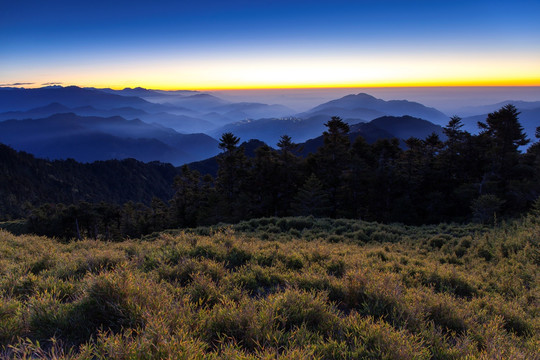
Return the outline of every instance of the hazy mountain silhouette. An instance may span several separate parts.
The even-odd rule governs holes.
[[[301,117],[307,114],[325,114],[331,116],[340,116],[344,118],[356,117],[371,120],[381,115],[398,116],[407,115],[429,120],[434,123],[441,124],[446,124],[448,120],[448,116],[433,108],[427,107],[419,103],[405,100],[395,100],[385,101],[364,93],[360,93],[355,95],[348,95],[341,98],[327,102],[317,106],[310,110],[297,116]]]
[[[227,132],[231,132],[245,141],[246,140],[256,138],[269,144],[274,145],[278,142],[281,135],[287,134],[296,142],[303,142],[319,136],[326,129],[324,125],[332,117],[320,114],[305,119],[293,118],[248,120],[229,124],[209,132],[210,135],[217,137],[221,134]],[[385,131],[400,139],[406,139],[412,136],[416,137],[423,138],[434,132],[442,136],[442,127],[425,120],[409,116],[398,117],[388,116],[382,116],[371,122],[379,129]],[[365,122],[360,119],[344,118],[344,121],[350,124]]]
[[[204,134],[180,134],[172,129],[153,124],[147,124],[139,120],[127,120],[118,116],[106,118],[98,117],[84,117],[71,113],[57,114],[47,118],[31,120],[11,120],[0,122],[0,141],[18,150],[26,151],[40,157],[55,159],[73,158],[79,161],[87,162],[97,160],[132,158],[144,161],[152,161],[157,160],[178,165],[188,162],[210,157],[218,153],[217,141]]]
[[[168,103],[173,105],[185,107],[194,110],[203,111],[207,111],[216,107],[217,107],[231,103],[229,102],[209,94],[202,93],[188,96],[176,97],[172,98]]]
[[[84,89],[73,85],[68,87],[55,87],[31,89],[19,88],[0,88],[0,110],[6,111],[19,110],[27,110],[38,107],[42,107],[57,102],[69,107],[92,106],[99,108],[109,109],[126,106],[144,109],[151,108],[156,105],[137,97],[116,95],[92,89]]]
[[[456,112],[457,115],[464,117],[475,116],[479,114],[486,114],[497,111],[506,105],[511,104],[521,111],[526,110],[532,110],[540,108],[540,101],[532,101],[510,100],[506,100],[498,103],[485,105],[475,106],[471,106],[463,107]]]
[[[264,142],[273,146],[277,143],[282,135],[287,134],[296,142],[302,142],[321,134],[325,129],[324,124],[331,118],[325,115],[317,115],[304,119],[294,117],[280,118],[273,118],[253,120],[246,120],[225,125],[209,132],[210,136],[219,137],[222,133],[231,132],[244,141],[256,138]]]
[[[157,103],[164,103],[173,102],[178,97],[182,97],[194,95],[200,93],[199,91],[185,90],[168,91],[147,89],[141,87],[131,88],[128,87],[120,90],[116,90],[108,88],[97,89],[107,93],[120,95],[125,96],[134,96],[139,97],[150,102]]]
[[[281,117],[290,116],[295,113],[295,111],[285,106],[276,104],[271,105],[260,103],[241,102],[239,103],[233,103],[214,107],[212,110],[223,114],[231,118],[244,119],[248,118],[252,119],[256,119],[274,117]]]
[[[341,108],[337,106],[328,106],[317,110],[308,112],[309,116],[318,115],[322,115],[327,117],[329,113],[336,114],[332,116],[338,116],[344,119],[374,119],[386,115],[386,113],[381,111],[372,109],[364,108],[359,108],[349,109]]]
[[[16,120],[25,119],[32,119],[46,117],[50,116],[57,113],[75,112],[74,109],[68,107],[64,105],[57,102],[53,102],[45,106],[39,107],[24,111],[11,111],[0,113],[0,121],[16,119]]]
[[[139,119],[149,123],[155,123],[172,128],[177,131],[184,133],[205,132],[215,128],[216,125],[208,121],[194,117],[183,115],[178,115],[165,112],[156,113],[152,113],[139,109],[131,107],[125,107],[109,109],[98,109],[92,106],[86,106],[70,108],[59,103],[52,103],[46,106],[36,108],[26,111],[13,111],[0,113],[0,121],[14,119],[34,119],[46,117],[59,113],[64,113],[71,112],[83,116],[94,116],[105,117],[120,116],[128,120]]]
[[[87,88],[89,89],[93,89],[112,94],[120,95],[125,96],[133,96],[143,98],[163,97],[164,93],[153,90],[140,87],[131,88],[127,86],[126,88],[119,90],[108,88]],[[171,96],[176,96],[172,94],[168,94]]]

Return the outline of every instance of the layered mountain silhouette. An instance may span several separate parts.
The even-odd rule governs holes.
[[[109,109],[121,107],[132,107],[144,110],[155,108],[156,104],[151,103],[138,97],[132,96],[125,96],[114,94],[110,94],[99,90],[91,89],[86,89],[74,86],[67,87],[49,87],[33,89],[17,88],[0,88],[0,109],[16,111],[23,111],[39,107],[43,107],[56,102],[68,107],[93,106],[97,108]]]
[[[295,142],[303,142],[319,136],[327,128],[323,125],[332,117],[327,115],[315,115],[305,119],[297,118],[268,119],[250,120],[229,124],[208,133],[215,137],[224,132],[232,132],[243,140],[256,138],[265,142],[274,146],[282,135],[286,134],[292,137]],[[394,137],[405,139],[412,137],[424,138],[433,132],[442,135],[442,127],[426,120],[410,116],[394,117],[396,116],[381,116],[371,122],[380,130],[385,130]],[[350,124],[367,123],[358,119],[344,119],[344,121]]]
[[[393,116],[402,116],[407,115],[428,120],[436,124],[445,125],[448,121],[448,116],[433,108],[427,107],[419,103],[405,100],[395,100],[385,101],[364,93],[360,93],[355,95],[348,95],[341,98],[327,102],[317,106],[303,114],[297,116],[303,116],[315,114],[322,114],[332,116],[339,116],[346,120],[350,118],[357,119],[372,120],[378,117],[386,115]]]
[[[12,119],[34,119],[48,117],[58,113],[66,113],[71,112],[83,116],[92,116],[107,117],[120,116],[129,120],[139,119],[149,123],[155,123],[163,126],[172,128],[181,133],[206,132],[216,127],[216,125],[208,121],[191,116],[173,114],[165,112],[153,113],[132,107],[124,107],[109,109],[98,109],[92,106],[84,106],[71,108],[59,103],[52,103],[48,105],[28,110],[29,111],[12,111],[0,113],[0,121]]]
[[[61,159],[72,158],[78,161],[87,162],[99,160],[133,158],[144,161],[152,161],[157,160],[178,165],[212,156],[218,153],[217,141],[205,134],[181,134],[169,128],[145,123],[140,120],[127,120],[118,116],[106,118],[100,117],[87,117],[79,116],[73,113],[63,113],[40,119],[16,120],[11,120],[0,122],[0,141],[18,150],[29,152],[39,157],[54,159]]]
[[[28,151],[38,156],[59,159],[71,157],[83,161],[133,157],[145,161],[157,160],[170,162],[176,165],[211,157],[217,153],[217,141],[224,132],[231,132],[243,141],[257,139],[272,146],[276,145],[282,135],[287,134],[297,143],[316,144],[331,116],[338,116],[351,125],[351,137],[357,132],[371,142],[381,138],[396,137],[403,140],[412,137],[424,138],[434,132],[442,136],[442,127],[448,123],[449,117],[436,109],[406,100],[383,100],[364,93],[348,95],[319,105],[309,110],[297,114],[289,108],[278,104],[227,101],[211,94],[188,90],[168,91],[139,88],[126,88],[122,90],[53,86],[38,89],[0,88],[0,141],[12,145],[15,149]],[[521,111],[520,120],[529,138],[533,139],[540,117],[540,102],[511,101]],[[481,114],[464,118],[464,130],[474,133],[478,132],[477,121],[485,121],[488,112],[494,111],[509,102],[467,108],[466,114]]]
[[[338,116],[350,124],[365,122],[386,116],[410,116],[428,120],[432,123],[443,125],[448,123],[449,117],[434,108],[430,108],[418,103],[402,100],[385,101],[366,94],[362,93],[355,95],[349,95],[320,105],[308,111],[298,114],[293,117],[269,118],[254,120],[246,120],[225,125],[208,133],[214,137],[223,132],[232,132],[244,140],[257,138],[269,144],[276,144],[282,134],[287,134],[299,143],[320,135],[325,129],[324,124],[333,116]],[[433,128],[425,130],[432,132]]]

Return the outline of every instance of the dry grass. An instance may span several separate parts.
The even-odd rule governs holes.
[[[0,230],[0,356],[7,358],[98,359],[313,359],[537,359],[540,347],[539,280],[539,254],[540,220],[529,217],[494,229],[471,225],[446,225],[419,227],[309,218],[260,219],[229,226],[165,232],[142,239],[113,243],[86,240],[66,243],[42,237],[18,236]]]

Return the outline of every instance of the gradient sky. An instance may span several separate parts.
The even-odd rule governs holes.
[[[540,85],[540,0],[491,1],[385,0],[315,1],[206,1],[142,1],[86,0],[54,1],[2,1],[0,8],[0,84],[28,83],[27,88],[48,83],[117,88],[138,86],[168,89],[209,89],[230,88],[446,85]]]

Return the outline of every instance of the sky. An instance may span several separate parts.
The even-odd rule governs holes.
[[[34,87],[51,84],[120,88],[138,86],[163,89],[232,89],[419,86],[540,86],[540,0],[489,1],[385,0],[282,1],[278,0],[225,1],[115,0],[28,1],[2,1],[0,5],[0,85]]]

